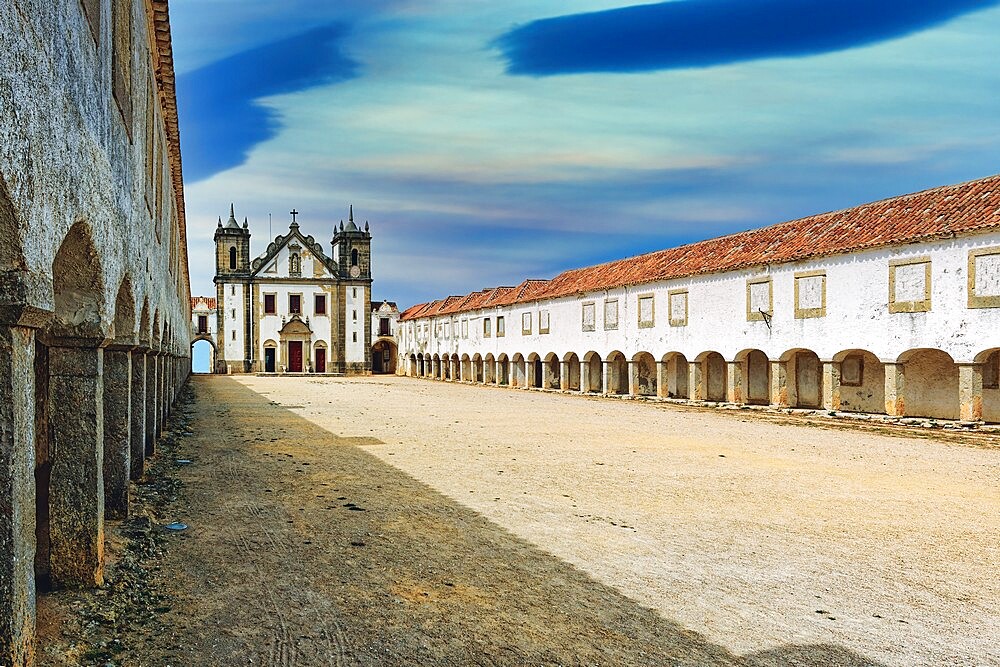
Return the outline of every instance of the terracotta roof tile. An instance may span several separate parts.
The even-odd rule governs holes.
[[[979,180],[901,196],[834,212],[826,213],[594,266],[565,271],[551,280],[526,280],[516,288],[496,288],[469,295],[460,307],[462,311],[567,296],[579,293],[735,270],[766,264],[776,264],[847,253],[899,244],[1000,229],[1000,174]],[[423,315],[411,310],[404,312],[404,320]],[[485,294],[485,298],[473,298]]]

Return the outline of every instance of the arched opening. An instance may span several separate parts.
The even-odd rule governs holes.
[[[952,357],[947,353],[937,349],[914,349],[899,355],[898,362],[903,364],[903,415],[908,416],[927,417],[947,419],[958,419],[960,414],[959,383],[959,370]]]
[[[481,355],[477,353],[473,357],[472,364],[473,362],[473,381],[479,383],[484,383],[484,363]]]
[[[210,338],[204,337],[198,337],[193,340],[191,345],[192,365],[192,373],[197,374],[211,374],[214,368],[216,352],[214,343]]]
[[[854,349],[840,352],[833,357],[833,362],[839,366],[839,391],[840,399],[839,410],[846,412],[885,413],[885,373],[884,366],[876,355],[863,349]]]
[[[429,353],[428,353],[423,356],[423,376],[429,378],[433,377],[434,371],[433,359]]]
[[[822,365],[817,354],[807,349],[795,349],[787,352],[780,357],[786,364],[786,369],[788,404],[794,407],[816,409],[821,407],[823,403],[823,372]]]
[[[975,360],[981,364],[980,370],[982,379],[982,421],[994,423],[1000,422],[1000,348],[994,348],[978,354]]]
[[[739,377],[741,400],[747,404],[760,405],[768,405],[770,401],[770,362],[766,354],[758,349],[748,349],[737,354],[735,359],[739,364],[741,373]]]
[[[372,347],[372,370],[373,374],[395,374],[396,370],[396,366],[397,346],[392,341],[386,340],[378,340]]]
[[[312,368],[314,373],[323,374],[327,373],[328,369],[328,352],[326,343],[321,340],[314,342],[313,349],[313,364]],[[390,360],[393,370],[395,367],[395,350],[393,347],[390,351],[391,355]],[[379,360],[384,362],[384,352]],[[375,356],[373,352],[373,365]]]
[[[450,357],[451,373],[451,380],[457,381],[461,379],[461,364],[459,356],[455,353]]]
[[[502,385],[510,385],[510,361],[506,354],[502,354],[498,359],[497,368],[497,384]]]
[[[526,378],[527,386],[535,388],[542,388],[543,384],[543,375],[544,371],[541,357],[536,353],[530,353],[527,358],[526,362],[527,380]]]
[[[526,365],[525,358],[519,353],[514,355],[512,362],[512,369],[511,386],[522,388],[527,386],[526,381]]]
[[[268,339],[263,343],[264,365],[264,373],[276,373],[278,364],[278,343],[272,339]]]
[[[557,389],[561,388],[561,367],[559,357],[554,353],[550,353],[545,356],[543,374],[542,387],[546,389]]]
[[[688,362],[685,356],[678,352],[672,352],[662,356],[660,384],[662,394],[669,398],[689,398],[688,386],[689,370]]]
[[[709,351],[696,356],[695,376],[696,382],[692,392],[695,399],[717,402],[725,401],[727,392],[727,366],[724,358],[719,352]]]
[[[440,358],[439,354],[434,354],[432,358],[432,367],[431,374],[434,379],[438,379],[442,377]]]
[[[634,389],[634,394],[642,396],[658,396],[657,364],[653,355],[647,352],[639,352],[632,358],[632,375],[631,382]]]
[[[496,363],[492,354],[488,354],[485,358],[484,363],[484,382],[487,384],[492,384],[496,383]]]
[[[562,390],[577,391],[581,391],[581,365],[579,357],[576,353],[569,352],[564,356],[563,363],[567,364],[566,380],[565,384],[561,383]]]
[[[411,378],[418,375],[418,364],[417,359],[415,354],[411,354],[409,357],[409,365],[408,374]]]
[[[103,279],[99,257],[92,241],[89,226],[81,222],[73,226],[58,251],[53,262],[53,284],[55,300],[55,314],[52,331],[57,335],[73,338],[104,338],[102,319],[104,304],[103,291]]]
[[[229,252],[229,266],[230,270],[236,270],[237,266],[237,250],[235,246],[231,246]]]
[[[472,362],[468,354],[463,354],[461,358],[461,366],[460,379],[464,382],[469,382],[473,380]]]
[[[629,375],[628,362],[624,354],[618,351],[613,351],[608,355],[607,362],[607,370],[608,374],[606,391],[610,394],[623,395],[629,394]]]
[[[581,383],[582,391],[592,393],[603,393],[603,361],[600,355],[593,351],[584,354],[584,363],[581,369],[582,374]]]
[[[351,249],[351,266],[358,266],[359,260],[359,251],[356,249]]]

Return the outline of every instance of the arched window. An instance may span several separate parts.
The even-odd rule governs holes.
[[[351,254],[351,266],[357,266],[359,259],[359,254],[357,249],[352,249]]]
[[[301,261],[300,257],[296,252],[290,255],[289,265],[289,269],[290,275],[295,276],[299,276],[301,272]]]
[[[237,250],[235,246],[230,248],[229,259],[230,269],[234,271],[237,267]]]

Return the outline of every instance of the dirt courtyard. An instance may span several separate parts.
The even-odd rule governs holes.
[[[662,405],[386,377],[351,379],[195,377],[189,429],[175,455],[193,462],[176,469],[182,487],[168,517],[191,526],[172,536],[155,575],[169,605],[162,628],[135,646],[151,665],[1000,665],[1000,531],[1000,449],[779,423],[740,413],[723,414]]]

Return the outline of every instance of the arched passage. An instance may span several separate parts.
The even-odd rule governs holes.
[[[696,381],[694,385],[692,398],[717,402],[721,402],[726,399],[727,391],[727,369],[725,359],[720,353],[714,351],[702,352],[696,359],[694,374]]]
[[[981,364],[980,370],[982,385],[982,421],[994,423],[1000,422],[1000,348],[993,348],[978,354],[975,360]]]
[[[561,385],[562,390],[577,391],[581,391],[581,364],[580,359],[576,353],[571,352],[564,355],[563,363],[566,364],[565,379]]]
[[[852,349],[837,353],[833,358],[833,362],[839,367],[839,410],[846,412],[885,413],[885,372],[883,364],[876,355],[869,351],[861,349]]]
[[[522,354],[518,353],[512,358],[511,375],[511,384],[513,387],[524,388],[527,384],[527,378],[526,361]]]
[[[766,354],[758,349],[748,349],[737,354],[735,359],[739,366],[739,376],[741,400],[746,403],[757,405],[767,405],[770,401],[770,362]]]
[[[559,357],[554,353],[550,353],[545,357],[542,375],[542,387],[548,389],[559,389],[561,386],[561,367]]]
[[[372,347],[372,370],[373,374],[395,374],[396,370],[397,346],[393,341],[379,339]]]
[[[497,384],[502,385],[510,385],[510,360],[506,354],[501,354],[498,359],[497,364]]]
[[[590,351],[584,355],[584,363],[581,368],[581,390],[584,392],[599,393],[603,392],[604,380],[603,376],[604,374],[603,361],[600,355],[594,351]]]
[[[906,352],[899,356],[897,361],[903,365],[902,397],[903,401],[903,416],[929,417],[948,419],[958,419],[960,411],[959,392],[959,370],[952,357],[947,353],[937,349],[915,349]]]
[[[652,354],[645,352],[639,352],[632,358],[630,381],[632,394],[643,396],[657,396],[658,382],[656,361]]]
[[[494,357],[491,352],[485,357],[484,364],[484,382],[487,384],[492,384],[496,383],[496,362]]]
[[[482,357],[478,352],[473,357],[472,361],[473,369],[473,374],[472,381],[479,383],[484,383],[484,363]]]
[[[192,373],[199,374],[212,374],[215,366],[216,346],[209,336],[200,336],[192,340],[191,346],[192,362]]]
[[[671,398],[689,398],[688,386],[689,374],[689,367],[687,359],[684,355],[678,352],[671,352],[664,355],[661,360],[661,370],[660,385],[662,395]]]
[[[629,371],[627,358],[620,351],[614,351],[608,354],[606,365],[606,371],[605,390],[608,394],[619,395],[627,395],[629,392]]]

